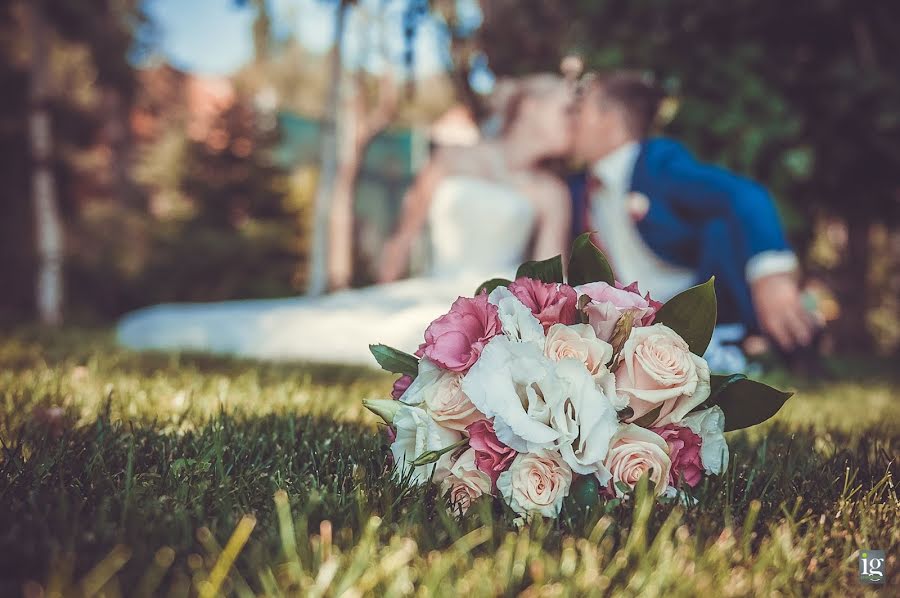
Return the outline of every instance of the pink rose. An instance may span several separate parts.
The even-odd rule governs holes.
[[[612,438],[609,451],[604,464],[611,474],[608,491],[621,498],[625,493],[617,484],[621,483],[632,489],[643,476],[648,475],[653,490],[656,495],[662,495],[666,490],[670,476],[671,462],[666,441],[653,431],[631,424],[623,424]]]
[[[703,470],[700,453],[702,441],[701,437],[688,428],[671,424],[658,428],[651,429],[665,440],[669,448],[669,456],[672,463],[668,484],[676,488],[680,479],[690,487],[694,487],[701,481]]]
[[[492,490],[496,488],[497,479],[502,472],[508,469],[516,455],[516,451],[500,442],[495,433],[492,421],[483,419],[469,425],[465,430],[469,435],[469,445],[475,452],[475,462],[478,469],[490,477]]]
[[[608,341],[612,338],[616,324],[623,313],[630,310],[634,315],[633,327],[648,326],[652,324],[662,303],[652,300],[649,295],[641,296],[636,282],[626,287],[617,282],[615,287],[603,282],[596,282],[574,287],[578,296],[587,295],[592,301],[583,308],[590,324],[600,339]]]
[[[618,367],[615,371],[617,394],[633,409],[633,415],[626,421],[633,422],[651,412],[657,413],[648,426],[660,427],[670,423],[677,423],[694,408],[704,402],[710,395],[710,371],[707,361],[691,352],[686,342],[674,331],[662,324],[656,324],[646,327],[634,328],[620,351]]]
[[[487,293],[473,298],[460,297],[453,303],[450,312],[434,320],[425,331],[425,342],[422,350],[422,354],[445,369],[464,373],[475,363],[488,341],[502,331],[497,307],[489,303]]]
[[[411,384],[413,379],[410,375],[404,374],[394,382],[393,387],[391,395],[394,399],[399,399]]]
[[[545,283],[540,280],[522,277],[509,285],[508,290],[523,304],[529,308],[542,325],[545,331],[554,324],[574,324],[577,320],[577,295],[574,288],[561,283]]]

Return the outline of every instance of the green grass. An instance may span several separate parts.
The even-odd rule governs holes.
[[[516,530],[502,505],[484,499],[464,521],[451,518],[432,488],[409,490],[390,480],[385,460],[386,437],[358,401],[388,394],[392,378],[376,372],[331,366],[277,365],[194,356],[138,355],[116,349],[104,332],[71,330],[53,334],[21,329],[2,335],[0,354],[0,596],[43,591],[45,595],[417,595],[844,596],[897,592],[896,561],[900,544],[900,511],[896,486],[900,433],[897,374],[871,366],[852,366],[846,380],[802,388],[773,422],[729,436],[733,464],[725,477],[711,481],[699,491],[700,504],[690,509],[661,505],[640,497],[630,505],[586,510],[567,503],[560,519]],[[857,580],[857,552],[866,548],[888,552],[888,586],[865,586]]]

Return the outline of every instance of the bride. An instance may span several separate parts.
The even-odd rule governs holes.
[[[378,285],[341,291],[324,297],[151,306],[126,315],[117,327],[118,342],[135,349],[190,350],[266,359],[291,359],[376,365],[367,348],[370,343],[383,343],[411,352],[419,346],[428,323],[447,312],[458,295],[472,295],[480,283],[494,277],[513,278],[517,265],[528,259],[543,259],[565,252],[570,231],[570,199],[565,184],[542,166],[545,161],[567,155],[570,148],[570,121],[571,91],[562,78],[552,75],[534,75],[514,81],[500,111],[502,125],[498,137],[471,147],[440,150],[425,166],[406,195],[396,232],[386,245]],[[412,245],[428,226],[432,264],[427,276],[402,280]]]

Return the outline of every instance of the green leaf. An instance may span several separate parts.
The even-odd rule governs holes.
[[[489,294],[495,289],[500,286],[507,287],[512,281],[502,278],[493,278],[482,283],[475,292],[475,296],[480,295],[484,290]]]
[[[582,475],[574,480],[570,491],[570,495],[575,503],[581,507],[585,507],[590,508],[599,503],[600,497],[599,493],[600,489],[598,479],[593,475]]]
[[[416,378],[418,371],[418,359],[414,356],[404,352],[382,344],[375,344],[369,346],[370,351],[373,355],[381,368],[389,372],[400,374],[406,374]]]
[[[715,277],[711,277],[707,282],[690,288],[677,295],[664,304],[662,308],[657,312],[654,323],[662,323],[678,333],[688,344],[693,353],[702,356],[709,344],[716,321],[717,315],[717,308],[714,281]]]
[[[583,233],[574,241],[568,269],[568,285],[575,286],[595,282],[605,282],[611,285],[615,286],[615,279],[612,269],[605,256],[590,240],[590,233]]]
[[[705,402],[711,404],[715,397],[729,386],[741,380],[747,379],[746,375],[738,373],[734,374],[726,375],[711,374],[710,378],[711,391],[709,399]]]
[[[525,277],[541,280],[546,283],[563,282],[562,257],[558,255],[550,259],[539,261],[529,261],[522,264],[518,269],[516,273],[516,278]]]
[[[776,414],[793,393],[780,391],[765,384],[744,378],[730,382],[725,386],[713,397],[707,403],[710,407],[717,405],[723,410],[725,417],[725,432],[748,427],[762,423]]]

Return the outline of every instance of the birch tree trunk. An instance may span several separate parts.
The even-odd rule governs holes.
[[[329,75],[330,79],[325,118],[322,124],[320,143],[319,173],[314,203],[313,236],[310,260],[310,274],[306,294],[310,296],[322,295],[328,288],[328,258],[331,204],[334,193],[338,167],[338,153],[337,124],[341,91],[343,47],[343,33],[350,0],[340,0],[337,8],[334,46],[332,50]]]
[[[39,3],[27,2],[26,6],[31,47],[29,129],[29,138],[32,161],[32,200],[36,231],[37,276],[36,281],[36,303],[41,323],[58,326],[62,321],[63,289],[63,228],[57,198],[56,185],[51,162],[53,149],[51,119],[47,104],[50,95],[49,46],[48,32]]]

